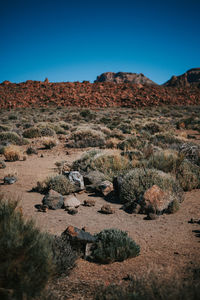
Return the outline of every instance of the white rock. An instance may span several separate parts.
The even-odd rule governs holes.
[[[81,202],[73,195],[67,195],[69,196],[65,196],[64,199],[64,205],[65,207],[76,208],[80,206]]]

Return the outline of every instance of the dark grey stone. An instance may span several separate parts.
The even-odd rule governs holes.
[[[13,176],[11,177],[4,177],[4,184],[14,184],[17,180],[17,178]]]
[[[48,194],[44,196],[43,200],[42,201],[43,205],[45,205],[50,209],[54,210],[62,208],[64,204],[64,199],[62,195],[57,192],[53,190],[50,190]]]

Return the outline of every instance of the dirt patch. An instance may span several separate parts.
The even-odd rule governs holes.
[[[77,265],[68,278],[60,278],[55,289],[64,291],[62,293],[67,300],[67,287],[78,284],[87,290],[89,285],[91,287],[101,283],[107,284],[112,283],[120,283],[127,274],[141,276],[151,270],[163,276],[172,276],[172,274],[179,274],[182,278],[187,278],[189,270],[200,264],[200,258],[199,254],[200,246],[200,240],[198,235],[199,225],[187,223],[191,218],[200,219],[200,190],[195,190],[185,193],[185,199],[177,213],[169,215],[164,214],[157,219],[149,221],[144,219],[145,215],[128,214],[122,210],[120,204],[110,203],[116,212],[111,215],[103,215],[98,212],[103,204],[109,203],[102,198],[88,193],[77,194],[77,198],[83,203],[87,199],[95,200],[95,206],[91,207],[80,206],[78,210],[78,214],[74,216],[70,215],[62,209],[54,211],[50,210],[46,213],[38,212],[34,205],[41,203],[43,195],[29,191],[36,185],[37,181],[43,179],[52,174],[55,174],[55,162],[65,160],[70,162],[80,157],[82,152],[78,150],[71,150],[69,155],[61,147],[50,151],[46,150],[38,154],[29,156],[26,161],[7,162],[7,168],[0,170],[0,179],[2,183],[0,187],[1,191],[14,197],[19,197],[23,211],[24,216],[27,218],[32,217],[41,230],[54,234],[59,235],[65,230],[67,226],[72,225],[80,228],[86,225],[86,230],[92,233],[96,233],[106,228],[116,228],[127,231],[130,236],[141,246],[141,253],[138,257],[121,262],[116,262],[110,265],[99,265],[80,259],[77,261]],[[3,185],[3,178],[6,174],[9,168],[17,171],[18,175],[18,181],[12,185]],[[77,294],[75,299],[79,299]]]

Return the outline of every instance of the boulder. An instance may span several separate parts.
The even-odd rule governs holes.
[[[95,185],[105,180],[105,176],[102,172],[96,171],[90,171],[88,174],[84,175],[84,181],[85,185]]]
[[[81,202],[73,195],[67,195],[69,196],[65,196],[64,199],[64,205],[66,209],[68,207],[72,208],[76,208],[80,206]]]
[[[98,185],[97,190],[101,192],[104,196],[106,196],[111,192],[113,191],[113,185],[110,181],[106,180],[102,182]]]
[[[121,191],[121,186],[123,181],[123,177],[119,175],[120,176],[114,177],[113,182],[113,184],[114,190],[117,196],[119,196]]]
[[[53,190],[50,190],[48,194],[44,196],[43,200],[42,201],[43,205],[45,205],[50,209],[54,210],[62,208],[64,204],[64,199],[62,195],[57,192]]]
[[[4,161],[0,160],[0,169],[2,169],[6,168],[6,165]]]
[[[170,193],[166,192],[165,192],[156,185],[153,185],[152,187],[145,191],[141,205],[146,213],[152,212],[151,213],[161,214],[168,209],[169,205],[173,202],[174,198],[173,197]]]
[[[68,213],[69,214],[74,215],[78,213],[78,212],[77,208],[73,208],[69,207],[70,208],[65,208],[65,209]]]
[[[13,176],[11,177],[7,176],[9,177],[4,177],[4,184],[14,184],[17,180],[17,178]]]
[[[84,183],[83,176],[77,171],[73,171],[67,172],[69,171],[64,171],[64,175],[77,187],[77,190],[83,190],[85,188]]]
[[[83,205],[89,207],[95,206],[95,200],[89,199],[86,200],[85,199]]]
[[[101,208],[100,212],[104,214],[111,214],[115,213],[115,210],[108,204],[104,205],[101,207]]]
[[[81,256],[87,256],[89,245],[95,242],[96,240],[96,238],[88,232],[85,231],[76,227],[70,226],[68,226],[66,230],[60,235],[63,236],[70,242],[70,243],[73,249],[78,252]]]

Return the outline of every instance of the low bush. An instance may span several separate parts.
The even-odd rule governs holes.
[[[16,161],[20,160],[21,154],[20,150],[17,146],[11,145],[10,145],[4,148],[4,156],[6,160],[11,162],[12,161]]]
[[[55,134],[55,132],[52,128],[48,127],[41,127],[40,130],[41,136],[48,136],[46,137],[50,136],[54,136]]]
[[[122,261],[128,258],[135,257],[139,255],[140,251],[140,247],[130,238],[126,232],[116,229],[106,229],[95,235],[96,239],[97,239],[92,248],[92,253],[91,255],[95,261],[106,264],[111,263],[115,261]]]
[[[94,112],[89,109],[84,109],[80,112],[80,116],[83,118],[85,119],[83,120],[90,121],[96,118],[96,116],[95,112]]]
[[[1,142],[7,143],[11,143],[17,145],[23,145],[27,144],[27,141],[19,136],[18,134],[14,132],[9,132],[9,131],[7,132],[1,132],[0,134],[0,138]]]
[[[0,132],[6,132],[10,131],[10,127],[6,125],[0,124]]]
[[[163,151],[156,152],[151,155],[148,160],[141,162],[142,163],[148,168],[152,168],[160,170],[166,173],[171,172],[172,172],[175,174],[177,167],[179,166],[183,159],[183,157],[178,155],[178,153],[174,151],[167,150],[163,150]]]
[[[56,273],[59,275],[63,274],[66,275],[64,276],[69,275],[71,269],[75,266],[75,262],[77,258],[77,254],[73,251],[68,240],[63,236],[55,236],[52,241],[53,261],[56,266]]]
[[[177,170],[176,173],[176,177],[184,191],[189,191],[193,189],[200,188],[200,167],[196,165],[192,164],[192,163],[185,159],[180,165]]]
[[[132,149],[137,148],[141,143],[137,137],[136,136],[132,136],[130,137],[129,137],[123,141],[118,144],[118,148],[122,150],[126,150],[125,151]]]
[[[0,169],[2,169],[6,168],[6,165],[4,161],[0,160]]]
[[[109,138],[106,142],[106,146],[104,147],[108,148],[113,149],[115,148],[116,149],[119,142],[119,140],[115,138]]]
[[[67,147],[78,148],[97,147],[101,147],[105,145],[105,137],[103,133],[90,129],[79,129],[74,132],[69,136],[68,141],[66,145]]]
[[[150,122],[148,123],[147,123],[143,126],[143,130],[147,131],[152,135],[154,134],[162,131],[162,127],[157,123],[153,122],[154,123]]]
[[[14,295],[12,299],[20,299],[36,297],[42,291],[53,272],[51,240],[47,234],[42,233],[37,229],[32,221],[24,221],[20,209],[17,208],[17,201],[6,200],[1,194],[0,199],[0,289],[13,290]]]
[[[29,146],[26,151],[27,154],[29,155],[34,154],[38,154],[37,150],[35,150],[37,149],[31,146]]]
[[[57,175],[55,176],[49,177],[42,181],[37,182],[37,184],[36,188],[33,189],[37,191],[38,192],[43,193],[47,193],[48,191],[52,189],[57,192],[63,195],[66,195],[76,191],[76,187],[70,182],[68,178],[67,178],[63,175]]]
[[[44,145],[45,149],[51,149],[57,145],[57,140],[52,138],[45,138],[47,139],[43,139],[42,144]]]
[[[111,181],[112,181],[114,177],[119,176],[117,175],[122,174],[133,168],[135,161],[130,161],[126,156],[122,156],[119,154],[110,154],[112,155],[104,154],[102,153],[101,155],[97,155],[90,163],[90,169],[95,170],[97,170],[105,174],[105,177]]]
[[[163,147],[167,147],[165,146],[168,145],[170,146],[174,144],[178,146],[179,145],[183,143],[184,142],[180,139],[174,136],[173,134],[169,133],[158,133],[160,134],[155,134],[151,139],[151,143],[152,141],[154,145],[159,146],[163,148]]]
[[[150,189],[154,185],[158,186],[164,191],[170,192],[174,197],[174,201],[176,198],[179,203],[183,200],[183,195],[182,190],[179,184],[171,175],[158,170],[152,169],[139,168],[135,168],[125,175],[123,179],[120,191],[120,199],[122,203],[129,203],[127,204],[135,203],[139,203],[143,200],[143,196],[146,190]]]
[[[187,159],[193,163],[198,165],[199,167],[200,165],[200,146],[193,143],[185,143],[180,145],[178,150],[179,150],[180,153],[184,154],[184,155]]]
[[[31,127],[29,128],[25,130],[24,129],[23,136],[23,137],[28,138],[36,138],[41,137],[41,130],[39,128],[35,127]]]

